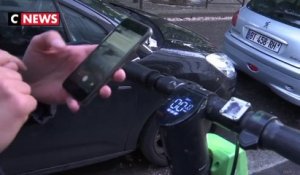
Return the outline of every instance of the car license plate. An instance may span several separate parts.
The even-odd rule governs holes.
[[[280,49],[282,45],[283,44],[279,42],[266,36],[254,31],[249,29],[248,34],[247,32],[246,39],[247,39],[264,47],[275,52],[279,52]]]

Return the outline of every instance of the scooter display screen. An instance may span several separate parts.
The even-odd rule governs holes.
[[[181,88],[175,91],[172,96],[170,96],[166,102],[161,106],[157,112],[157,114],[159,118],[160,123],[163,125],[171,125],[184,121],[198,111],[201,105],[205,99],[202,94],[194,91],[188,88]]]
[[[172,100],[169,105],[166,109],[166,112],[175,117],[177,116],[180,117],[180,115],[183,115],[188,112],[192,110],[193,110],[194,106],[194,101],[189,97],[179,97],[172,99]]]

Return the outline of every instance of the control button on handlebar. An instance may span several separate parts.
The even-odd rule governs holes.
[[[237,121],[242,117],[251,106],[251,103],[248,102],[237,98],[236,97],[232,97],[219,111],[221,115],[232,120]]]

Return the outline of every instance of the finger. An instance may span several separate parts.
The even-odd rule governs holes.
[[[9,61],[15,63],[18,67],[18,71],[19,69],[22,70],[27,70],[27,68],[25,64],[22,62],[24,61],[22,61],[18,58],[11,55],[9,59],[11,60]]]
[[[0,65],[3,65],[9,62],[14,62],[18,67],[19,68],[22,70],[26,70],[27,69],[24,63],[18,58],[12,55],[7,52],[0,49],[0,57],[1,57],[0,61]]]
[[[25,123],[28,119],[29,114],[35,110],[37,106],[37,102],[35,98],[32,96],[31,95],[15,94],[15,97],[11,98],[12,102],[14,105],[15,110],[14,112],[19,119],[15,122],[22,122],[19,124],[21,124]]]
[[[1,79],[8,79],[6,78],[11,79],[22,80],[22,78],[21,74],[14,70],[10,68],[4,67],[2,67],[4,66],[0,67],[0,75]]]
[[[31,94],[31,87],[26,83],[25,83],[22,81],[14,79],[9,79],[11,80],[3,80],[3,82],[2,82],[4,87],[8,88],[10,91],[14,91],[18,92],[22,94],[27,94],[27,95]]]
[[[115,72],[113,77],[114,81],[121,82],[125,80],[126,76],[126,74],[124,70],[122,69],[120,69]]]
[[[18,66],[15,62],[9,62],[5,64],[4,63],[3,67],[16,71],[18,71],[19,67]]]
[[[79,111],[80,107],[79,103],[77,102],[79,101],[77,101],[71,97],[69,97],[71,96],[67,97],[66,102],[67,105],[72,112],[76,112]]]
[[[80,51],[84,50],[82,51],[84,51],[86,55],[88,55],[97,48],[98,45],[94,44],[84,44],[86,45],[81,45],[76,47],[80,47]]]
[[[52,47],[59,48],[61,48],[67,45],[59,33],[55,31],[49,31],[38,35],[34,36],[32,40],[31,41],[31,45],[32,49],[36,48],[40,50],[47,50],[51,48]]]
[[[12,79],[2,79],[1,83],[0,81],[0,86],[2,90],[2,91],[6,91],[11,93],[14,94],[12,93],[17,93],[27,95],[31,94],[31,88],[28,84],[23,82],[23,81]]]
[[[17,91],[15,91],[8,94],[6,95],[8,95],[6,99],[7,100],[7,104],[11,104],[13,105],[12,108],[16,110],[14,111],[10,111],[14,113],[15,112],[21,115],[18,116],[21,117],[25,115],[27,115],[33,111],[36,107],[37,106],[37,102],[35,98],[29,94],[24,94]]]
[[[99,91],[99,93],[102,98],[106,98],[110,97],[111,93],[111,89],[108,85],[104,85]]]
[[[27,95],[24,103],[23,104],[25,110],[26,108],[28,115],[36,109],[37,105],[37,101],[33,96],[29,95]]]

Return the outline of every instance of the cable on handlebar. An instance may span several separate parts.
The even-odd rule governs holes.
[[[240,151],[239,147],[240,149],[239,142],[237,135],[235,139],[236,140],[235,145],[235,153],[232,167],[231,171],[231,175],[235,175],[236,168],[238,163],[239,155],[239,149]]]

